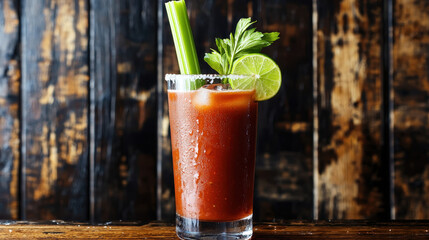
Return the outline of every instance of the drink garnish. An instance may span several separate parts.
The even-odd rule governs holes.
[[[241,18],[237,24],[235,34],[230,33],[230,38],[223,39],[217,38],[215,39],[218,50],[211,49],[212,53],[206,53],[204,59],[210,66],[220,74],[230,74],[232,70],[233,65],[236,60],[246,55],[253,53],[259,53],[261,49],[270,45],[279,38],[279,32],[264,33],[258,32],[255,28],[247,29],[257,21],[251,22],[251,18]]]
[[[233,79],[227,79],[233,89],[240,89],[242,90],[255,89],[256,93],[255,100],[259,101],[266,100],[274,96],[279,90],[281,83],[281,72],[279,67],[273,60],[266,56],[258,53],[265,47],[269,46],[280,37],[278,32],[264,33],[259,32],[254,28],[249,28],[253,23],[250,18],[241,18],[237,24],[236,29],[234,34],[231,33],[229,38],[224,39],[216,38],[216,43],[218,50],[212,49],[212,53],[206,53],[204,60],[216,71],[220,74],[226,74],[249,75],[249,78]]]
[[[180,0],[178,1],[170,1],[165,4],[174,42],[179,65],[180,70],[181,74],[199,74],[200,70],[195,45],[187,11],[186,5],[184,0]]]
[[[173,38],[175,46],[176,53],[181,74],[200,74],[200,68],[192,32],[187,11],[186,5],[184,0],[177,1],[170,1],[165,4],[168,17]],[[187,80],[181,83],[186,86],[188,90],[196,90],[206,83],[202,80],[197,80],[193,81]]]
[[[244,78],[240,78],[228,79],[232,89],[239,89],[244,90],[251,89],[255,89],[255,101],[261,101],[266,100],[271,98],[279,91],[281,84],[281,73],[280,69],[276,63],[270,58],[262,54],[258,53],[246,55],[235,61],[233,66],[232,73],[240,75],[249,75],[252,77]]]

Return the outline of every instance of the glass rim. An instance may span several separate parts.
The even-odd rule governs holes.
[[[246,75],[226,74],[166,74],[165,77],[165,81],[173,81],[196,80],[201,79],[208,80],[225,79],[223,78],[236,79],[242,79],[251,77],[255,77],[257,78],[260,76]]]

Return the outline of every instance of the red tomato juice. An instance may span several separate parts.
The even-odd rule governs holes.
[[[189,91],[168,90],[168,95],[173,161],[176,208],[176,213],[182,217],[196,219],[203,221],[234,221],[250,216],[253,212],[253,196],[256,147],[257,115],[257,104],[254,100],[254,91],[217,91],[200,88],[199,90]]]

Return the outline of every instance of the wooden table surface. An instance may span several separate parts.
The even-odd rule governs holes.
[[[403,221],[381,222],[357,221],[292,221],[288,222],[264,223],[256,223],[254,227],[254,235],[253,239],[364,239],[429,239],[429,221]],[[79,223],[59,221],[37,222],[9,221],[0,221],[0,239],[177,239],[175,232],[175,228],[172,223],[154,222],[143,224],[132,222],[111,222],[99,225],[92,225],[85,223]]]

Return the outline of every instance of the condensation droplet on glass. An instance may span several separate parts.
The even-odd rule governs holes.
[[[197,138],[197,142],[195,147],[195,151],[194,158],[196,160],[198,156],[199,152],[198,135]]]
[[[193,135],[193,130],[191,130],[193,129],[189,130],[189,135]]]
[[[199,154],[198,148],[195,148],[194,160],[196,160],[198,157],[198,152]],[[196,165],[196,161],[195,164],[193,165]]]

